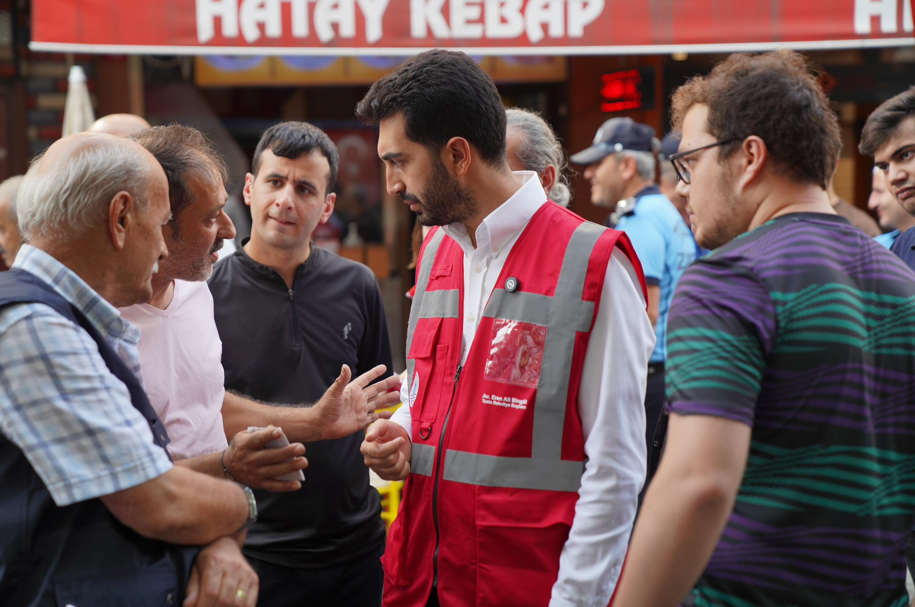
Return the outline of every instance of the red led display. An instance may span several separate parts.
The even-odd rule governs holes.
[[[601,112],[610,113],[642,108],[642,92],[641,88],[642,78],[639,70],[629,70],[602,75],[601,90]]]

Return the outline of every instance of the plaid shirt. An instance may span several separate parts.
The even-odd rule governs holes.
[[[120,491],[143,483],[168,471],[172,465],[164,450],[155,445],[147,422],[131,403],[127,387],[107,369],[96,344],[84,330],[42,304],[13,304],[0,309],[0,432],[21,449],[59,507]],[[13,265],[40,278],[81,311],[139,378],[138,329],[120,317],[120,313],[63,264],[39,249],[24,244]]]

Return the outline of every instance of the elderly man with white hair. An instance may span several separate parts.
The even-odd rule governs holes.
[[[135,142],[108,135],[83,133],[60,139],[32,164],[22,184],[17,201],[20,227],[29,243],[21,248],[12,270],[0,275],[0,484],[0,595],[7,604],[47,605],[52,604],[91,605],[117,604],[256,605],[258,581],[238,550],[246,527],[257,517],[251,489],[172,465],[165,448],[169,438],[146,398],[139,376],[138,330],[121,318],[116,308],[149,299],[151,277],[167,254],[161,227],[170,219],[167,180],[155,158]]]
[[[572,196],[567,173],[568,163],[565,152],[551,127],[538,113],[519,108],[511,108],[506,111],[507,124],[506,141],[506,152],[509,164],[513,171],[532,171],[536,173],[549,199],[563,207],[568,207]]]

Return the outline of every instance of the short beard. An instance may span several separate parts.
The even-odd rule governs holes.
[[[705,229],[701,241],[697,239],[699,245],[709,250],[714,250],[730,242],[747,231],[754,212],[750,212],[745,222],[743,216],[747,211],[741,209],[736,199],[730,178],[725,177],[716,186],[717,190],[715,194],[723,203],[722,208],[718,211],[718,215],[711,231]]]
[[[212,266],[209,261],[210,256],[221,249],[224,243],[222,239],[217,238],[205,257],[197,257],[198,253],[194,249],[192,244],[183,239],[176,225],[169,240],[168,247],[170,254],[160,265],[163,275],[167,274],[169,279],[173,280],[177,279],[189,282],[198,282],[207,280],[212,272]]]
[[[429,179],[423,189],[420,200],[405,192],[401,195],[406,200],[411,200],[420,204],[422,209],[417,215],[417,220],[424,226],[441,226],[459,222],[464,223],[479,213],[479,206],[472,193],[469,189],[463,188],[448,173],[443,162],[435,155],[430,153],[432,164],[432,172]]]

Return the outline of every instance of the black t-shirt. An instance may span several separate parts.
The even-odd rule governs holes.
[[[310,258],[297,270],[292,289],[287,288],[282,278],[272,269],[254,261],[241,249],[217,265],[208,283],[214,298],[216,321],[222,343],[226,387],[266,403],[315,403],[335,380],[345,362],[357,376],[381,363],[392,369],[391,350],[380,291],[373,273],[366,267],[312,246]],[[385,540],[378,493],[369,483],[369,474],[359,450],[363,434],[358,432],[346,438],[307,444],[307,477],[300,492],[276,494],[257,490],[259,518],[249,531],[244,553],[261,560],[289,567],[318,568],[341,564],[377,548]]]

